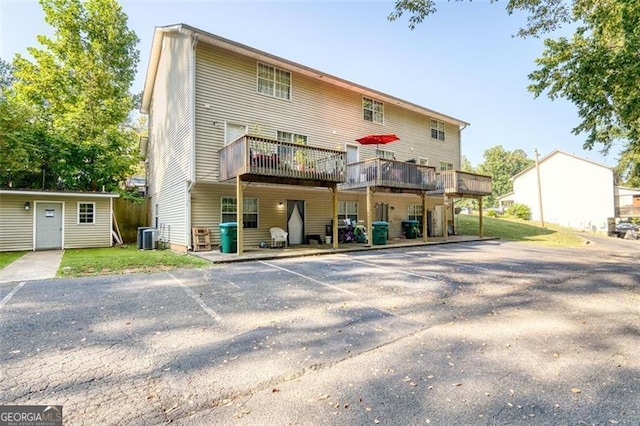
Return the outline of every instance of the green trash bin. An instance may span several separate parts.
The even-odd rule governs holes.
[[[220,223],[219,225],[221,240],[220,251],[224,253],[233,253],[237,252],[237,222],[226,222],[224,223]]]
[[[384,221],[377,221],[372,223],[372,241],[373,245],[386,245],[387,240],[388,226],[388,222]]]
[[[404,234],[406,239],[416,239],[419,233],[420,222],[416,220],[403,220],[401,221]]]

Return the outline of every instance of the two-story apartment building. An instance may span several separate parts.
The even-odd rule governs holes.
[[[388,220],[390,238],[402,237],[401,220],[419,219],[431,235],[441,235],[452,212],[446,195],[480,197],[491,192],[490,178],[457,172],[461,161],[461,131],[469,124],[461,120],[183,24],[156,28],[142,100],[142,111],[149,114],[149,137],[140,145],[147,164],[148,193],[151,207],[151,224],[162,229],[161,236],[173,249],[190,249],[192,227],[210,228],[214,246],[219,240],[219,223],[238,221],[239,254],[243,245],[256,246],[269,239],[271,226],[288,230],[290,244],[301,244],[309,234],[325,235],[327,226],[348,218],[366,222],[370,229],[372,220]],[[361,144],[356,140],[370,134],[394,134],[399,140],[386,144]],[[332,226],[333,244],[337,244],[337,228]]]

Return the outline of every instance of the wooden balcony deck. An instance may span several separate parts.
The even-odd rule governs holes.
[[[490,195],[492,192],[492,180],[490,176],[476,174],[467,172],[457,171],[445,171],[438,173],[436,179],[436,189],[429,194],[445,194],[450,197],[455,198],[459,198]]]
[[[435,189],[436,181],[436,172],[434,167],[417,165],[418,164],[388,159],[375,158],[347,165],[346,181],[341,185],[341,189],[358,189],[370,187],[391,192],[422,192]]]
[[[223,148],[219,152],[220,180],[224,181],[239,177],[244,181],[305,186],[313,186],[332,187],[345,180],[346,152],[283,142],[249,135],[245,135]]]
[[[640,206],[627,205],[627,206],[616,207],[615,211],[616,215],[616,217],[640,217]]]

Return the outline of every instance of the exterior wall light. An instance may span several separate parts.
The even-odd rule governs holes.
[[[24,205],[24,210],[28,211],[29,210],[30,210],[31,205],[29,201],[26,201]]]

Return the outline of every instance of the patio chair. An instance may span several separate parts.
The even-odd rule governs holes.
[[[271,227],[270,230],[271,238],[272,242],[271,247],[276,247],[276,245],[280,247],[287,247],[287,241],[288,233],[281,228],[277,227]]]

